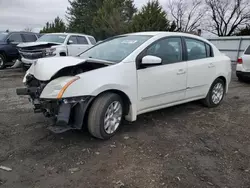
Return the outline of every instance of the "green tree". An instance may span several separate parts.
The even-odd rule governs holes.
[[[89,34],[93,34],[94,31],[92,27],[93,18],[95,17],[99,8],[101,7],[104,0],[69,0],[70,6],[67,8],[66,17],[68,21],[68,30],[72,32],[79,32]]]
[[[104,0],[102,7],[98,10],[97,14],[94,18],[93,23],[94,32],[97,39],[104,39],[115,35],[122,34],[128,32],[128,28],[132,20],[134,14],[137,10],[135,7],[133,0]]]
[[[241,29],[240,30],[238,33],[235,34],[238,36],[250,36],[250,25],[246,26],[245,28]]]
[[[170,25],[168,19],[167,20],[167,15],[163,8],[160,4],[158,0],[154,0],[152,1],[148,1],[146,5],[144,5],[140,11],[134,16],[131,28],[131,31],[135,32],[144,31],[167,31],[170,29]],[[173,27],[175,27],[174,24]]]
[[[57,17],[56,17],[53,22],[49,23],[48,21],[46,24],[40,32],[41,33],[46,33],[61,32],[65,32],[66,30],[66,26],[64,22],[61,18]]]

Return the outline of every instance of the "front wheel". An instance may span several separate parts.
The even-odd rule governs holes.
[[[219,106],[223,99],[225,94],[225,87],[226,89],[225,82],[221,79],[219,78],[215,80],[210,89],[206,97],[203,101],[203,104],[208,107],[211,108]]]
[[[113,137],[119,128],[123,117],[123,102],[120,96],[114,93],[105,93],[101,95],[93,102],[93,103],[90,109],[88,119],[88,129],[92,136],[96,137],[97,138],[105,140],[110,138]]]
[[[2,54],[0,54],[0,69],[4,69],[5,68],[6,60],[5,56]]]

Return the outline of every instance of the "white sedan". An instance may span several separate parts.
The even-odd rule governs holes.
[[[116,133],[121,124],[123,118],[129,121],[136,121],[138,115],[148,112],[196,100],[202,100],[205,105],[209,107],[216,107],[221,103],[228,90],[228,86],[231,80],[231,62],[229,58],[221,53],[215,46],[208,41],[197,36],[183,33],[159,32],[142,32],[122,35],[107,39],[84,52],[77,57],[56,57],[40,59],[30,67],[26,74],[24,80],[26,87],[17,89],[17,95],[29,95],[31,100],[35,107],[35,111],[44,113],[45,116],[55,118],[55,125],[49,129],[58,133],[71,129],[81,129],[86,125],[90,133],[95,137],[102,139],[109,139]]]

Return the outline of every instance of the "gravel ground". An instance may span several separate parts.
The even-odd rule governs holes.
[[[220,107],[213,109],[204,108],[199,102],[195,102],[173,107],[139,116],[139,120],[131,124],[126,123],[115,137],[107,141],[100,141],[90,137],[89,133],[73,131],[56,136],[45,128],[50,122],[40,114],[34,114],[31,106],[25,97],[21,98],[15,95],[15,87],[23,86],[21,82],[23,75],[22,70],[6,70],[0,72],[0,165],[9,167],[13,170],[9,172],[0,169],[0,187],[13,188],[108,188],[116,187],[131,188],[173,188],[178,187],[189,188],[193,187],[250,188],[250,84],[238,82],[234,75],[228,94]]]

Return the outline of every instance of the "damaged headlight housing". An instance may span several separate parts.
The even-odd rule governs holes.
[[[69,86],[77,80],[81,78],[77,76],[71,77],[71,76],[69,77],[61,77],[54,80],[47,84],[42,93],[40,97],[43,98],[51,98],[62,99],[64,93]]]
[[[53,53],[56,51],[56,48],[47,48],[45,51],[45,56],[53,56],[57,54]]]

